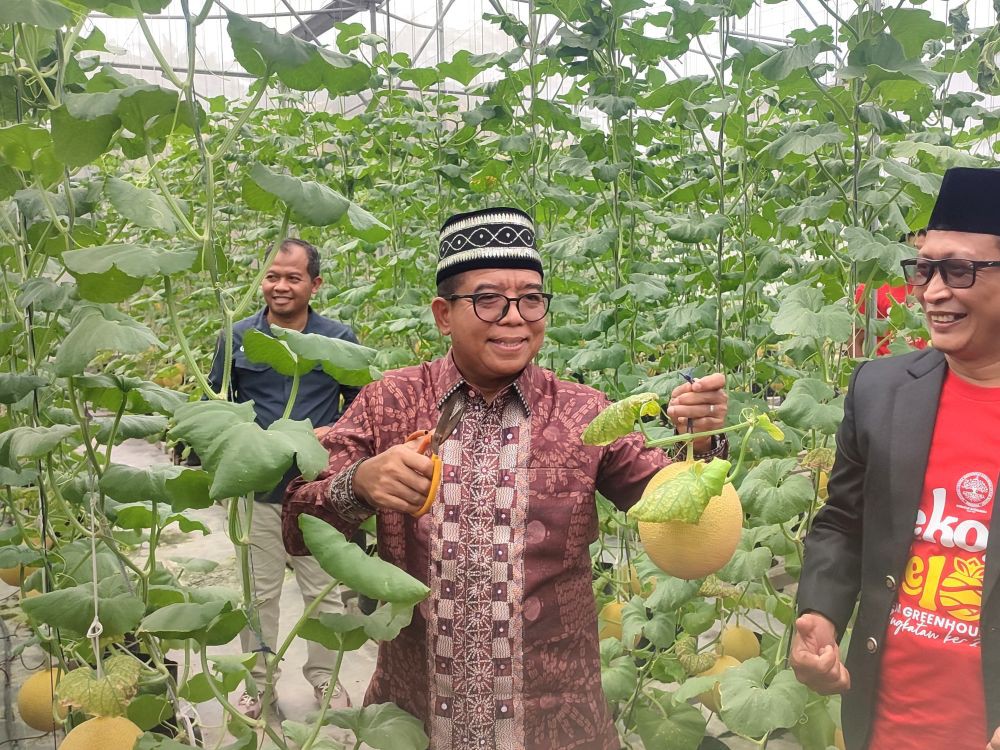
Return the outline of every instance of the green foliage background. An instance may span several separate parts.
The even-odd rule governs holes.
[[[685,701],[710,685],[694,676],[715,644],[691,641],[721,620],[749,619],[763,635],[763,655],[722,678],[722,721],[731,732],[759,741],[788,728],[807,749],[831,745],[837,707],[795,683],[783,662],[794,602],[768,575],[775,560],[794,578],[808,521],[818,507],[857,330],[869,355],[889,329],[897,352],[923,333],[919,316],[900,305],[883,321],[859,313],[853,289],[900,281],[898,261],[913,254],[899,237],[924,226],[946,167],[991,164],[1000,118],[986,97],[997,93],[997,28],[971,29],[964,5],[937,21],[920,2],[856,3],[831,26],[795,29],[784,44],[755,42],[731,33],[754,0],[667,1],[668,11],[652,12],[642,0],[534,0],[526,23],[504,13],[489,16],[514,43],[509,53],[474,55],[463,51],[433,67],[417,67],[359,24],[338,24],[335,47],[319,48],[230,11],[227,27],[237,59],[256,79],[246,102],[203,97],[194,84],[199,28],[216,3],[186,9],[188,72],[171,70],[143,24],[169,84],[156,86],[94,61],[105,42],[99,31],[81,35],[88,11],[139,17],[160,12],[167,0],[6,0],[0,10],[0,405],[0,479],[9,526],[0,530],[0,567],[44,561],[46,567],[25,584],[49,592],[23,606],[24,615],[55,658],[97,662],[79,606],[98,598],[106,637],[136,633],[156,672],[166,643],[184,641],[190,655],[235,636],[251,600],[199,594],[156,563],[155,548],[163,527],[200,528],[185,511],[272,487],[296,455],[312,466],[317,444],[303,424],[255,430],[250,414],[212,394],[204,377],[219,332],[231,343],[232,322],[253,311],[264,259],[279,238],[295,232],[323,248],[325,285],[316,306],[350,323],[368,348],[322,354],[292,338],[265,356],[296,373],[319,362],[364,382],[384,369],[418,362],[445,351],[429,315],[438,226],[451,212],[500,203],[520,206],[536,217],[554,303],[541,364],[621,398],[642,391],[668,395],[683,367],[728,372],[736,420],[742,408],[768,409],[767,396],[786,397],[772,416],[785,430],[782,441],[761,432],[733,443],[747,458],[738,479],[748,519],[733,562],[705,582],[688,583],[662,575],[637,549],[630,525],[602,499],[602,538],[594,547],[597,603],[623,600],[623,638],[603,642],[604,684],[629,747],[697,747],[707,728],[703,712]],[[207,455],[206,469],[166,467],[135,476],[111,462],[109,447],[125,437],[157,437],[166,431]],[[413,604],[404,581],[375,624],[312,622],[302,632],[343,645],[393,636]],[[158,669],[166,702],[185,695],[221,699],[245,673],[245,666],[221,659],[208,680],[174,683]],[[364,94],[368,104],[351,115],[312,110],[303,99],[318,90],[333,97]],[[403,716],[387,711],[383,730],[404,748],[427,742]],[[668,76],[669,62],[700,50],[709,64],[708,76]],[[657,586],[645,599],[631,588],[628,564]],[[154,550],[143,567],[132,564],[127,552],[143,540]],[[55,553],[44,553],[31,529],[60,537]],[[98,585],[81,561],[100,546]],[[456,86],[480,95],[472,109],[446,90]],[[247,472],[236,454],[269,456]],[[363,734],[380,721],[359,713],[354,723]],[[316,736],[301,726],[291,733],[306,747]],[[556,19],[560,28],[546,43],[538,31]],[[581,115],[581,108],[602,112],[601,126]],[[241,545],[245,531],[233,520],[230,535]],[[39,627],[59,625],[58,640]]]

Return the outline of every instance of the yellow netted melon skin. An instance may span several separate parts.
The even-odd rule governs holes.
[[[137,739],[144,733],[139,727],[125,717],[95,717],[82,723],[70,731],[59,746],[59,750],[132,750]]]
[[[58,680],[60,670],[52,669],[35,673],[26,680],[18,693],[17,699],[19,715],[24,723],[35,730],[48,733],[53,731],[57,727],[57,722],[53,715],[53,687]],[[59,708],[59,716],[65,717],[66,709]]]
[[[674,521],[664,523],[638,522],[640,542],[652,561],[668,575],[689,580],[700,579],[718,571],[730,561],[740,539],[743,521],[743,509],[735,489],[731,484],[725,484],[721,495],[711,498],[698,523],[692,524]],[[690,464],[679,462],[665,467],[650,480],[644,495],[686,469]]]

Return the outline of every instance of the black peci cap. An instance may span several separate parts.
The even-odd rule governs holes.
[[[543,275],[542,261],[535,245],[534,223],[529,215],[519,209],[507,207],[496,207],[453,215],[445,222],[440,231],[439,258],[437,269],[437,284],[445,279],[468,270],[509,268],[535,270]]]

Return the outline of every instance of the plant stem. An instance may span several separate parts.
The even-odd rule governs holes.
[[[215,393],[201,369],[193,353],[176,311],[174,294],[171,280],[169,276],[163,276],[164,293],[169,315],[169,322],[176,336],[188,368],[194,377],[206,398],[216,400],[225,398],[226,389],[223,389],[223,395]]]

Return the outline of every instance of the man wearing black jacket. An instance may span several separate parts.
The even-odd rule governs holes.
[[[837,440],[837,455],[829,483],[829,499],[807,536],[790,662],[799,680],[819,693],[843,693],[843,729],[848,750],[1000,749],[1000,592],[1000,534],[989,536],[1000,463],[1000,251],[1000,214],[995,207],[1000,190],[1000,170],[960,168],[947,172],[918,258],[903,261],[904,280],[916,289],[934,349],[862,363],[853,375]],[[860,599],[846,663],[840,661],[839,645]]]

